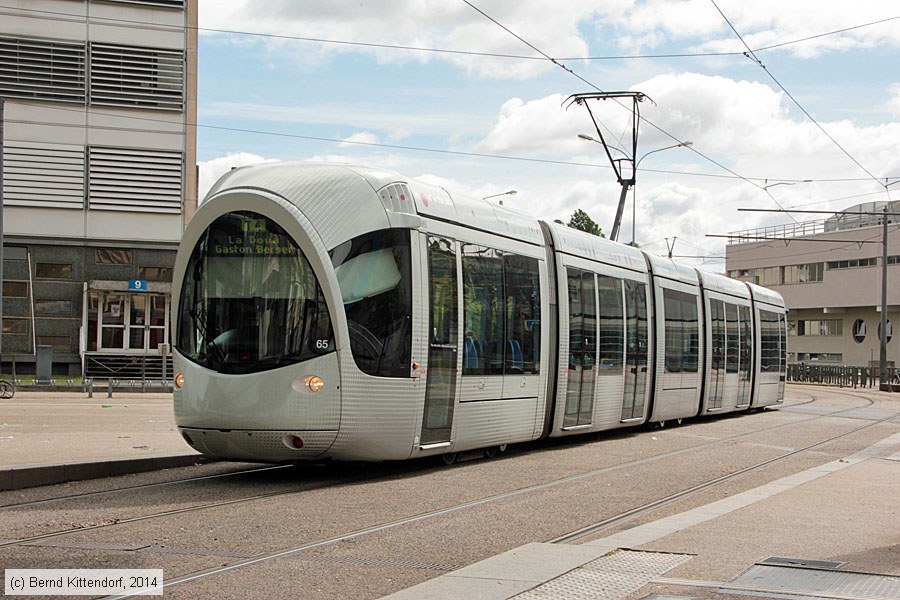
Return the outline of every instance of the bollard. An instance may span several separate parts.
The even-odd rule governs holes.
[[[114,380],[112,379],[108,379],[107,395],[108,399],[113,397],[113,385]]]
[[[93,382],[92,378],[91,378],[87,380],[87,388],[88,398],[93,398]]]

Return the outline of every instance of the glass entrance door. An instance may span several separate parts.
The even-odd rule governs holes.
[[[457,386],[458,330],[458,284],[456,252],[454,242],[448,239],[429,237],[428,242],[429,288],[430,307],[429,316],[429,347],[423,419],[419,445],[438,444],[450,441]]]
[[[153,294],[134,294],[129,297],[130,306],[129,310],[128,339],[128,349],[137,350],[156,350],[159,344],[165,342],[166,320],[167,313],[165,296]]]
[[[160,343],[165,343],[168,338],[168,297],[161,294],[133,294],[114,292],[91,292],[89,299],[87,351],[123,351],[133,353],[145,353],[149,351],[155,351]]]
[[[109,293],[102,296],[102,308],[100,324],[100,349],[120,349],[124,348],[126,318],[127,310],[126,294]]]

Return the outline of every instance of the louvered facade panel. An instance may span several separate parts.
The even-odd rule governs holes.
[[[96,2],[102,2],[115,3],[139,5],[143,5],[163,7],[184,8],[184,0],[93,0]]]
[[[12,206],[25,206],[81,209],[84,205],[84,148],[80,146],[18,142],[6,142],[3,149],[4,176],[4,204]]]
[[[107,210],[177,214],[181,213],[183,158],[180,152],[97,147],[90,147],[88,151],[89,161],[89,208],[93,210]]]
[[[184,53],[179,50],[113,45],[109,44],[90,43],[91,68],[90,83],[90,104],[95,105],[124,106],[182,111],[184,95]]]
[[[0,97],[77,102],[85,102],[85,52],[83,43],[76,44],[56,41],[0,37]]]

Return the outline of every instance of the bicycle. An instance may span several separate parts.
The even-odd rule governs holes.
[[[0,399],[9,399],[14,397],[15,391],[15,386],[9,381],[0,379]]]

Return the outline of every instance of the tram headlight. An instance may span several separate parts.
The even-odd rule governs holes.
[[[176,388],[181,389],[183,388],[184,384],[184,374],[182,373],[177,373],[174,377],[174,384]]]
[[[320,376],[316,375],[309,375],[304,378],[304,383],[310,391],[314,392],[319,392],[324,386],[324,380]]]

